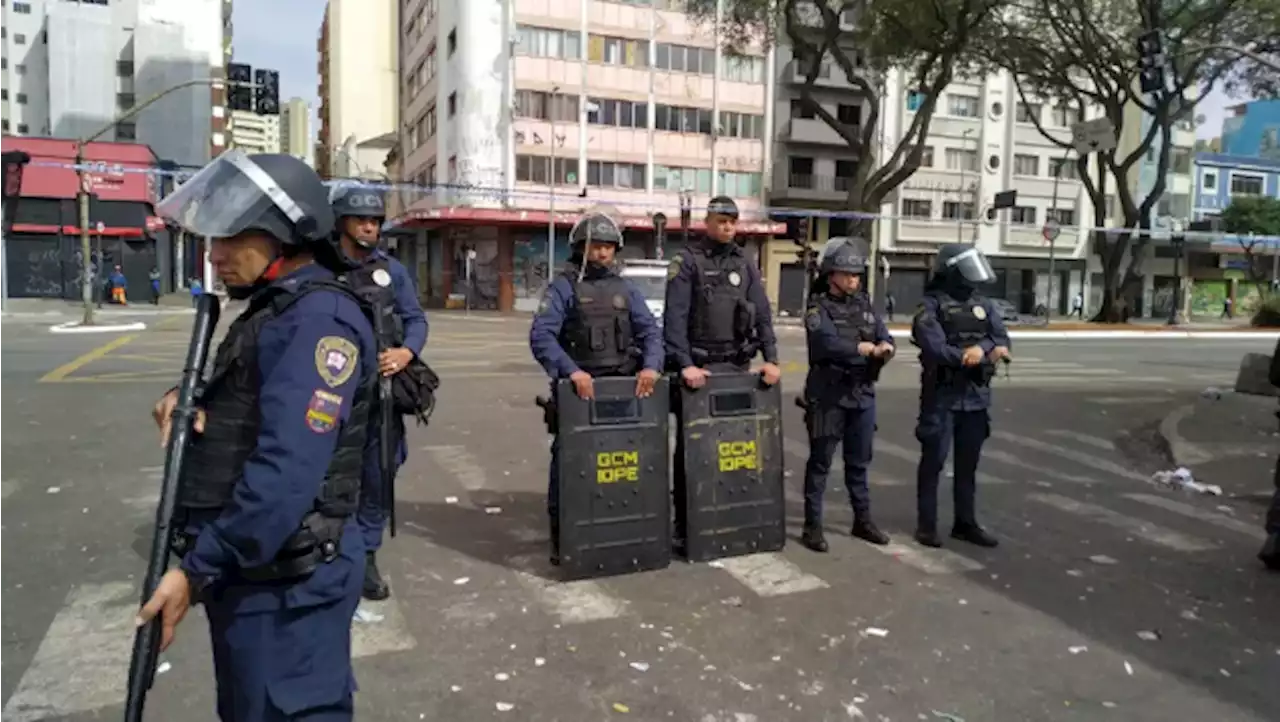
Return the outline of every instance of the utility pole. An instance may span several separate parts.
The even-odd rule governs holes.
[[[82,325],[93,326],[93,302],[92,255],[89,210],[90,183],[84,157],[86,147],[121,123],[129,120],[162,98],[178,90],[194,86],[232,85],[242,87],[256,87],[251,83],[229,81],[223,78],[199,78],[177,84],[155,93],[130,109],[118,115],[110,122],[76,142],[75,166],[79,182],[78,199],[78,210],[82,264],[82,301],[84,309]]]
[[[547,274],[546,279],[549,288],[554,274],[555,246],[556,237],[555,198],[557,153],[556,144],[556,119],[557,101],[559,96],[560,86],[556,85],[552,89],[549,96],[548,116],[550,124],[550,142],[551,146],[549,175],[548,179],[549,193],[548,239],[547,258]]]

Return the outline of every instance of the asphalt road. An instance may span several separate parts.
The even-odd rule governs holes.
[[[847,537],[850,514],[839,482],[829,491],[829,555],[814,555],[792,540],[782,552],[592,581],[560,583],[547,563],[543,503],[547,442],[533,398],[546,388],[526,349],[526,320],[472,320],[436,314],[428,357],[446,383],[433,425],[410,431],[410,459],[398,482],[400,533],[382,554],[395,594],[387,603],[367,604],[354,630],[360,720],[655,720],[761,722],[780,720],[1280,720],[1280,578],[1258,570],[1261,509],[1243,501],[1174,495],[1145,482],[1154,467],[1127,455],[1131,430],[1150,424],[1209,385],[1229,385],[1242,352],[1269,352],[1275,341],[1016,342],[1011,378],[998,380],[995,426],[982,466],[980,516],[1004,543],[994,551],[951,542],[943,550],[925,550],[912,543],[915,397],[908,348],[885,374],[872,492],[878,520],[896,542],[883,549]],[[4,542],[2,696],[5,721],[117,719],[124,692],[132,619],[163,459],[147,414],[154,397],[174,383],[187,332],[184,316],[139,333],[116,336],[53,336],[37,326],[5,323],[2,353]],[[151,698],[148,719],[214,719],[212,674],[203,615],[197,610],[184,623]],[[798,408],[784,407],[790,531],[798,532],[804,441]],[[788,399],[801,383],[802,336],[785,331]]]

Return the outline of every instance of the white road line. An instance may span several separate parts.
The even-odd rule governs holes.
[[[1235,532],[1254,538],[1262,538],[1264,534],[1260,524],[1249,524],[1234,518],[1161,496],[1140,493],[1124,494],[1125,498],[1141,503],[1157,507],[1199,521],[1203,521],[1227,530]]]
[[[914,465],[918,464],[920,456],[919,450],[914,450],[903,447],[893,442],[877,437],[875,441],[875,451],[895,457]],[[979,471],[978,476],[978,484],[983,485],[1005,485],[1013,483],[1010,479],[998,477]]]
[[[895,542],[882,546],[866,545],[876,550],[926,574],[934,575],[955,574],[977,571],[985,568],[982,563],[946,549],[927,549],[917,546]]]
[[[534,594],[538,602],[547,612],[556,617],[564,624],[573,624],[612,619],[622,616],[627,612],[627,602],[608,593],[600,583],[592,580],[561,582],[550,580],[525,572],[516,572],[519,581]]]
[[[485,491],[487,484],[487,475],[475,456],[462,446],[451,445],[421,447],[431,456],[433,461],[458,480],[465,489],[471,492]]]
[[[2,715],[5,722],[27,722],[52,718],[66,718],[79,713],[123,702],[134,631],[133,618],[138,602],[138,593],[133,584],[116,582],[104,584],[86,584],[69,592],[65,605],[53,619],[31,662],[5,706]]]
[[[6,480],[0,483],[0,499],[7,499],[7,497],[20,488],[20,484],[17,481]]]
[[[1124,478],[1147,482],[1148,477],[1119,464],[1099,457],[1095,455],[1061,447],[1050,443],[1000,430],[992,431],[992,436],[1019,445],[1066,459],[1087,467]]]
[[[1028,499],[1117,528],[1135,537],[1181,552],[1198,552],[1217,548],[1212,543],[1125,515],[1097,505],[1077,501],[1063,496],[1052,494],[1033,493],[1026,495]]]
[[[802,441],[788,437],[784,437],[784,451],[788,454],[802,462],[799,470],[802,484],[804,468],[803,463],[807,463],[808,449]],[[872,467],[868,471],[868,484],[873,487],[886,486],[903,486],[908,484],[906,480],[888,476],[874,469],[874,457]],[[832,461],[828,476],[828,489],[832,488],[833,484],[837,487],[843,488],[844,465],[839,450]],[[796,499],[802,498],[797,495]]]
[[[780,596],[826,588],[829,586],[825,581],[801,570],[798,566],[776,553],[761,553],[729,558],[720,560],[723,569],[745,586],[761,597],[769,597]]]
[[[373,601],[362,599],[359,608],[376,621],[361,622],[358,617],[352,624],[352,657],[357,658],[390,652],[410,650],[416,647],[416,640],[410,632],[404,616],[395,600]]]
[[[1071,439],[1090,446],[1105,450],[1111,451],[1115,451],[1115,446],[1112,441],[1099,437],[1067,429],[1052,429],[1043,432],[1048,435]]]
[[[1120,396],[1086,397],[1085,402],[1101,405],[1133,405],[1159,403],[1168,401],[1170,396]]]
[[[1013,454],[992,447],[988,444],[983,447],[982,455],[983,459],[991,459],[998,462],[1033,472],[1032,480],[1043,480],[1036,477],[1050,477],[1064,482],[1086,484],[1098,483],[1096,479],[1066,473],[1058,470],[1046,468],[1043,464],[1025,462]]]
[[[1017,365],[1010,370],[1010,378],[1031,377],[1046,377],[1055,375],[1081,377],[1114,377],[1124,375],[1124,371],[1109,368],[1105,369],[1095,369],[1060,366],[1023,366]]]

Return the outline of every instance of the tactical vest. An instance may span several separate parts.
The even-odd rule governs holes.
[[[395,348],[402,346],[404,341],[403,322],[395,311],[395,294],[389,260],[382,258],[377,258],[356,269],[347,272],[338,279],[349,283],[358,296],[369,308],[382,315],[384,334],[377,339],[380,349]],[[374,330],[380,328],[375,319]],[[377,280],[384,280],[386,285],[379,284]]]
[[[965,301],[960,301],[944,294],[936,296],[939,302],[939,320],[948,344],[963,349],[977,344],[990,335],[990,320],[979,296],[975,294]],[[976,367],[939,369],[939,382],[945,385],[953,385],[961,381],[982,386],[988,385],[995,374],[994,367],[988,362]]]
[[[696,279],[688,332],[696,363],[747,362],[754,353],[751,347],[754,337],[755,307],[747,298],[748,262],[744,255],[731,249],[726,252],[716,252],[698,249],[691,253]]]
[[[566,272],[565,276],[574,288],[575,302],[570,305],[560,336],[560,344],[578,366],[593,376],[614,375],[628,375],[635,372],[637,363],[630,313],[630,288],[625,279],[612,274],[599,278],[579,281],[576,274]]]
[[[189,513],[224,509],[231,500],[236,485],[242,477],[245,464],[257,447],[260,424],[259,401],[262,381],[258,364],[258,339],[263,326],[312,291],[329,290],[355,296],[345,285],[329,281],[306,282],[291,290],[273,285],[251,296],[248,308],[235,320],[217,351],[213,371],[200,396],[200,405],[207,411],[204,432],[195,436],[186,452],[175,508],[176,528],[182,529]],[[298,531],[287,541],[277,561],[258,570],[240,570],[242,577],[256,581],[297,576],[309,561],[310,568],[335,556],[343,524],[356,510],[376,375],[362,380],[353,399],[349,418],[339,429],[337,443],[320,492]],[[175,552],[183,555],[194,541],[181,532],[174,539]]]
[[[862,342],[876,342],[876,317],[867,297],[859,293],[850,298],[838,298],[824,292],[815,301],[829,316],[839,337],[855,346]],[[838,372],[847,380],[856,383],[864,383],[877,380],[882,362],[869,358],[867,364],[846,364],[830,361],[819,362],[816,366],[820,371],[830,369]]]

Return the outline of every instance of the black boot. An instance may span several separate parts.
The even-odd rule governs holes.
[[[996,547],[999,543],[997,539],[982,528],[976,524],[957,524],[953,526],[951,534],[952,538],[968,542],[981,547],[990,548]]]
[[[851,530],[851,535],[855,537],[876,545],[887,545],[890,540],[889,536],[882,531],[867,517],[860,516],[855,518],[853,526]]]
[[[366,552],[366,565],[362,591],[362,596],[366,599],[377,601],[386,600],[390,595],[390,589],[381,576],[376,563],[376,552]]]
[[[922,545],[931,548],[941,548],[943,543],[935,528],[918,527],[914,535],[915,540]]]
[[[803,530],[801,537],[801,543],[807,548],[815,552],[822,553],[827,553],[829,549],[828,543],[825,539],[824,531],[821,525],[806,525]]]
[[[1267,540],[1257,557],[1265,564],[1268,569],[1275,571],[1280,571],[1280,533],[1274,533],[1269,535]]]

